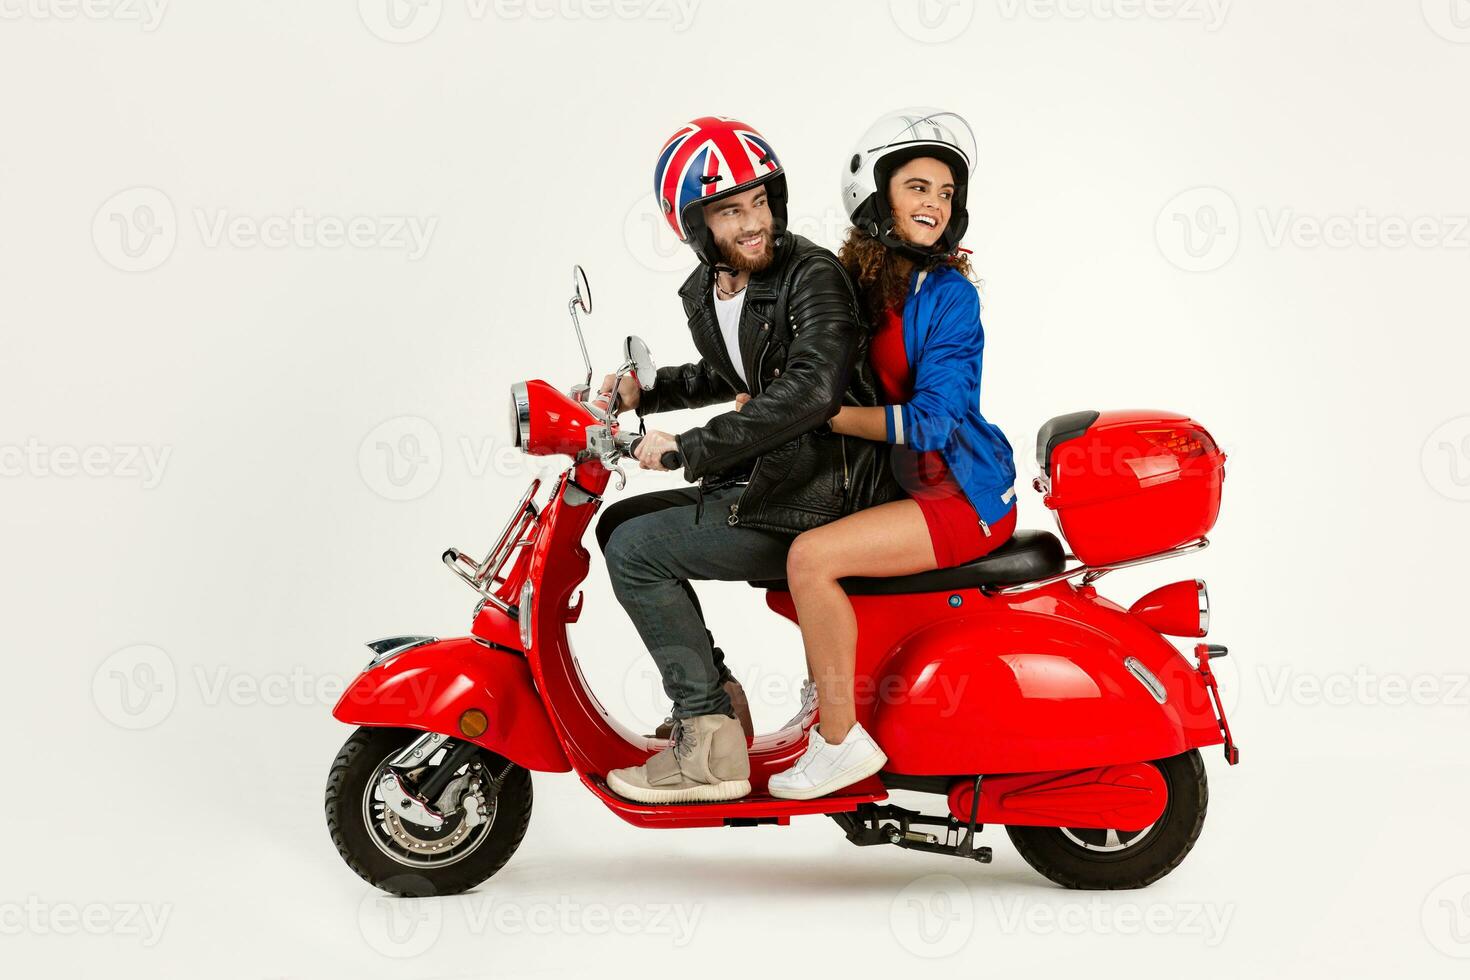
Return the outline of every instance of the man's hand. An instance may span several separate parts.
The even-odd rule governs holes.
[[[638,407],[641,391],[639,385],[632,375],[627,375],[618,383],[619,403],[619,412]],[[606,411],[610,402],[610,398],[616,378],[615,374],[608,374],[603,380],[594,401],[602,410]]]
[[[651,430],[644,434],[638,447],[637,456],[641,469],[664,471],[668,469],[662,465],[661,458],[666,451],[678,451],[679,447],[672,435],[658,430]]]
[[[739,412],[745,404],[751,401],[752,396],[746,393],[738,393],[735,399],[735,407],[734,411]]]

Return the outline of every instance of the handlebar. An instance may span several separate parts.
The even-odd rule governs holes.
[[[682,469],[684,464],[682,454],[675,450],[668,450],[661,455],[660,462],[663,467],[668,470]],[[630,455],[636,456],[643,437],[639,435],[630,445],[628,451]]]

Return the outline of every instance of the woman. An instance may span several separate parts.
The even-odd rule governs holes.
[[[1015,527],[1014,461],[1008,440],[978,411],[983,340],[978,293],[969,278],[969,262],[957,248],[967,226],[966,191],[975,156],[973,136],[964,120],[951,113],[920,109],[895,112],[869,128],[843,170],[843,196],[852,224],[839,257],[856,283],[870,330],[869,357],[884,404],[877,407],[843,407],[830,423],[835,433],[891,443],[894,470],[910,498],[872,507],[802,534],[794,542],[787,561],[788,582],[801,625],[809,672],[817,687],[820,720],[796,765],[770,778],[769,793],[781,798],[810,799],[842,789],[879,771],[887,761],[881,749],[856,720],[854,697],[856,625],[852,604],[838,582],[843,577],[911,574],[971,562],[1006,542]]]

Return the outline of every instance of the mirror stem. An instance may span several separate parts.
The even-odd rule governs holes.
[[[577,314],[577,300],[575,296],[569,303],[569,312],[573,321],[575,332],[586,369],[586,383],[590,389],[593,373],[592,367]]]

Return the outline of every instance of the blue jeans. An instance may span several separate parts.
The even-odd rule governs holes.
[[[656,664],[677,719],[713,714],[734,715],[722,683],[729,676],[714,654],[711,641],[689,581],[741,581],[785,578],[785,561],[793,536],[726,524],[730,507],[745,489],[742,485],[705,493],[702,514],[695,522],[696,503],[668,507],[627,519],[615,527],[605,544],[604,552],[613,589]]]

